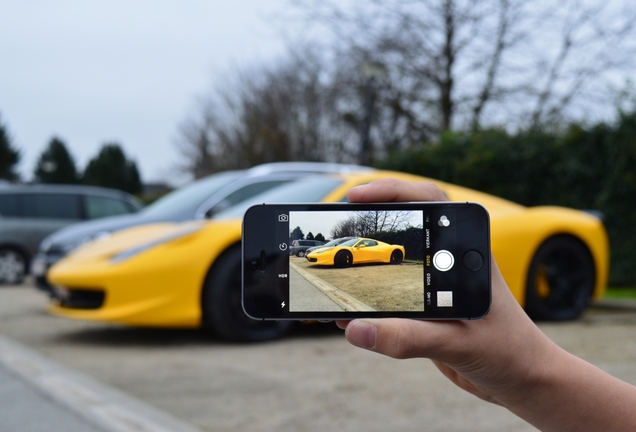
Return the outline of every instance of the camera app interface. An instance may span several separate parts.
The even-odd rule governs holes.
[[[422,210],[352,211],[291,212],[280,216],[279,222],[287,222],[289,230],[288,250],[289,254],[289,290],[288,307],[290,312],[420,312],[432,307],[453,307],[452,283],[453,277],[455,239],[452,210],[439,214],[426,213]]]

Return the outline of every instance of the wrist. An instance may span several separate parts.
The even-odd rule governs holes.
[[[636,404],[636,387],[621,381],[589,363],[569,353],[552,343],[551,353],[543,357],[545,363],[532,371],[528,375],[519,389],[525,392],[525,397],[517,393],[516,398],[509,398],[504,406],[514,413],[542,431],[619,430],[636,430],[636,416],[633,412],[633,408]]]

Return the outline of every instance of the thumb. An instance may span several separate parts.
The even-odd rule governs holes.
[[[445,351],[449,350],[448,342],[453,339],[452,334],[462,322],[448,321],[438,322],[391,318],[369,319],[351,321],[346,328],[345,335],[348,341],[354,346],[376,352],[395,358],[402,359],[418,357],[428,358],[445,359]]]

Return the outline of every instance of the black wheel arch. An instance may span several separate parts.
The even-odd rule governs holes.
[[[214,333],[224,339],[236,342],[260,342],[278,338],[285,334],[295,323],[291,321],[261,321],[253,320],[245,315],[242,308],[240,291],[242,266],[240,258],[242,251],[240,241],[227,247],[212,263],[203,281],[201,290],[200,303],[202,318],[201,324],[204,329]],[[230,289],[219,289],[212,281],[229,284]],[[238,291],[232,291],[233,287]]]
[[[533,259],[541,248],[543,246],[550,241],[562,239],[576,243],[583,249],[586,251],[590,260],[593,264],[592,268],[594,272],[594,280],[596,280],[598,273],[598,264],[595,260],[591,249],[586,242],[581,239],[580,237],[573,233],[567,232],[559,232],[550,235],[542,240],[534,250],[531,256],[530,263],[527,265],[526,280],[529,275],[530,271],[530,265]]]
[[[531,318],[538,320],[558,321],[574,319],[578,317],[591,298],[596,287],[596,283],[598,272],[598,264],[595,260],[591,249],[586,242],[576,235],[572,233],[564,232],[560,232],[551,235],[542,240],[532,253],[530,261],[527,267],[525,282],[525,291],[526,311]],[[536,308],[536,300],[533,306],[530,291],[532,282],[531,278],[534,276],[537,258],[550,247],[560,247],[576,247],[580,259],[588,262],[589,266],[591,284],[582,295],[586,296],[584,305],[579,304],[578,307],[570,311],[562,311],[558,313],[550,313]]]

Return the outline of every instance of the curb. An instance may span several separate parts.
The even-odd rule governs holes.
[[[109,432],[170,432],[174,431],[191,432],[203,432],[199,428],[160,410],[121,391],[103,384],[91,377],[70,369],[46,358],[37,352],[18,343],[0,334],[0,363],[42,393],[48,396],[56,402],[68,408],[87,421]]]
[[[590,307],[605,309],[610,309],[631,310],[636,311],[636,299],[606,298],[601,299],[591,303]]]
[[[315,287],[321,291],[345,311],[351,311],[362,312],[366,311],[371,312],[375,312],[376,310],[364,303],[316,276],[310,273],[296,265],[290,262],[290,267],[296,271],[299,275],[307,280]]]

